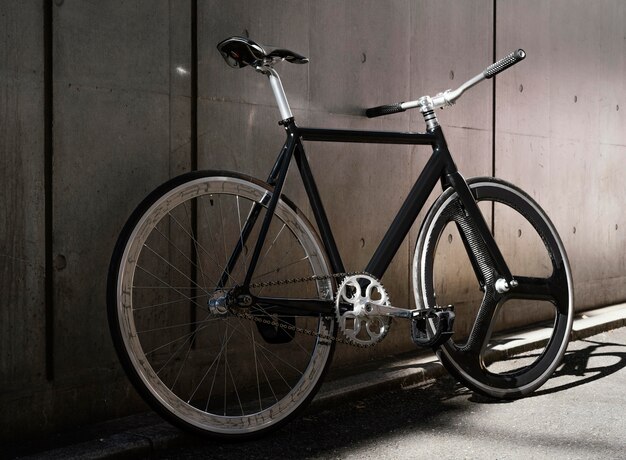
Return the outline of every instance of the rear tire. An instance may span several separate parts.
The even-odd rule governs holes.
[[[243,281],[248,261],[273,190],[263,182],[235,173],[206,171],[190,173],[167,182],[147,197],[134,212],[120,235],[110,265],[107,294],[109,323],[116,349],[126,373],[143,398],[158,412],[176,425],[200,434],[223,439],[243,439],[259,436],[284,424],[312,399],[320,385],[331,359],[334,343],[316,336],[270,331],[257,326],[257,322],[244,318],[231,306],[227,312],[209,308],[209,301],[228,295],[229,289]],[[311,226],[296,208],[280,199],[252,283],[330,274],[325,255]],[[329,279],[312,282],[257,288],[252,294],[332,300],[333,289]],[[333,317],[311,316],[292,316],[284,318],[272,314],[271,307],[262,311],[256,306],[247,311],[328,336],[334,334],[335,324]],[[219,282],[232,250],[241,241],[245,242],[242,252],[222,287]],[[256,209],[260,214],[246,242],[241,229]]]

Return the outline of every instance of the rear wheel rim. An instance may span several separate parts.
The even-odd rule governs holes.
[[[231,435],[254,433],[276,425],[285,420],[314,393],[331,353],[331,345],[315,336],[296,337],[288,343],[276,345],[267,343],[260,334],[255,322],[231,315],[216,315],[207,308],[209,298],[221,296],[215,290],[219,273],[223,272],[230,246],[241,237],[241,227],[254,203],[267,203],[271,194],[265,187],[237,178],[227,177],[208,177],[190,181],[176,187],[159,197],[142,216],[129,237],[119,266],[117,288],[117,318],[124,349],[133,371],[148,397],[176,421],[203,432]],[[321,248],[309,227],[292,209],[280,200],[253,283],[298,276],[325,275],[329,273]],[[296,318],[297,325],[325,335],[331,334],[334,326],[331,318]],[[308,283],[311,298],[332,298],[330,280]],[[248,255],[245,247],[240,261],[229,276],[225,287],[231,287],[243,278]],[[181,300],[189,306],[176,320],[165,319]],[[203,234],[218,235],[216,223],[221,218],[224,230],[211,247]],[[258,288],[257,294],[271,295],[271,288]],[[157,268],[146,268],[148,259]],[[154,285],[140,285],[148,280]],[[176,327],[185,331],[174,333]],[[210,265],[217,267],[211,273]]]

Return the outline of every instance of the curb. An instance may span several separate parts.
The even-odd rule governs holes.
[[[28,459],[44,458],[49,459],[101,459],[150,457],[160,450],[178,446],[197,438],[182,431],[164,421],[154,413],[147,413],[109,422],[93,427],[89,432],[93,435],[92,439],[62,447],[49,449],[23,457],[12,457]],[[417,355],[413,352],[401,356],[365,364],[354,368],[353,373],[324,383],[320,392],[309,406],[318,409],[332,405],[341,400],[364,397],[374,392],[401,388],[410,388],[423,385],[447,373],[433,353],[425,352]],[[583,339],[599,333],[626,326],[626,303],[577,314],[574,320],[571,337],[572,341]],[[503,345],[494,346],[495,353],[513,354],[537,348],[546,341],[546,329],[538,329],[520,331],[502,336]],[[111,433],[100,437],[102,431],[112,431]],[[117,423],[121,426],[117,431],[113,428]],[[107,426],[107,430],[101,428]]]

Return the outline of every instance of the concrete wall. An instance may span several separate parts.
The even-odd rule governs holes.
[[[280,71],[294,113],[301,125],[394,130],[423,129],[419,114],[409,113],[369,121],[360,116],[363,107],[404,100],[457,85],[492,61],[494,45],[498,58],[521,45],[529,57],[494,83],[486,83],[473,90],[453,109],[439,114],[460,168],[467,177],[494,174],[522,186],[543,205],[562,234],[573,268],[579,310],[626,299],[624,250],[626,223],[620,209],[626,186],[620,177],[624,165],[626,93],[626,5],[620,0],[576,1],[560,0],[521,2],[499,0],[445,1],[229,1],[156,0],[103,2],[29,0],[0,3],[0,290],[3,294],[0,312],[0,438],[26,437],[144,409],[117,364],[107,330],[104,293],[108,261],[118,232],[135,205],[159,183],[192,167],[233,169],[264,178],[284,138],[267,82],[256,73],[226,67],[214,45],[229,35],[248,34],[259,42],[286,46],[311,58],[309,66],[282,65]],[[428,155],[428,149],[369,145],[325,145],[312,143],[306,147],[348,270],[363,268]],[[410,263],[418,227],[414,227],[383,281],[395,304],[411,304]],[[341,347],[337,357],[342,363],[412,348],[404,328],[399,327],[379,347],[355,353]],[[197,24],[197,98],[192,98],[192,23]],[[286,192],[302,204],[303,191],[292,179]],[[344,197],[341,204],[332,199],[331,189]],[[496,157],[492,157],[494,117]]]

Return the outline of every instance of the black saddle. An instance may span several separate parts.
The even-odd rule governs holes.
[[[302,64],[308,63],[309,59],[299,54],[289,50],[280,48],[271,48],[265,47],[247,38],[235,36],[225,39],[216,46],[228,65],[235,68],[241,68],[249,65],[255,68],[264,65],[272,64],[277,61],[284,60],[291,63]]]

